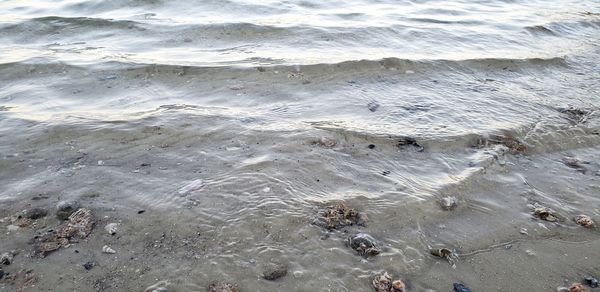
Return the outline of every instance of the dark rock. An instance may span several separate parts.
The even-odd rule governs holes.
[[[369,149],[373,149],[376,148],[376,145],[372,144],[369,144],[368,147]]]
[[[419,144],[418,143],[416,139],[411,137],[402,137],[398,142],[397,147],[401,149],[405,147],[406,146],[412,146],[417,148],[415,149],[419,152],[423,152],[424,151],[424,147]]]
[[[87,270],[91,270],[95,265],[96,264],[92,261],[89,261],[85,263],[84,262],[83,267]]]
[[[365,256],[373,256],[378,254],[382,251],[377,245],[376,241],[373,237],[368,234],[364,233],[358,233],[352,236],[347,239],[346,244],[348,246],[359,253],[360,255]]]
[[[212,283],[214,284],[210,284],[208,288],[208,292],[237,292],[238,290],[236,286],[228,283]]]
[[[367,216],[364,214],[359,212],[355,209],[349,207],[343,203],[339,203],[337,204],[331,205],[321,212],[313,222],[315,225],[331,230],[339,228],[346,226],[357,225],[361,226],[365,226],[368,220]]]
[[[454,283],[453,286],[453,292],[471,292],[470,288],[461,283]]]
[[[35,220],[46,216],[48,211],[42,208],[30,208],[32,209],[28,209],[23,212],[23,216],[26,218]]]
[[[599,287],[599,283],[598,279],[595,278],[591,276],[584,278],[584,283],[590,287],[593,288],[597,288]]]
[[[137,211],[137,214],[142,214],[146,211],[144,210],[141,210]]]
[[[58,219],[64,220],[68,219],[69,216],[77,210],[79,209],[79,202],[75,200],[64,200],[66,201],[62,201],[57,204],[57,210],[56,215]]]
[[[287,275],[287,267],[286,265],[276,264],[271,264],[263,273],[262,277],[267,280],[273,281],[283,277]]]

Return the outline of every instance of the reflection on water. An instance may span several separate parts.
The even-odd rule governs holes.
[[[80,291],[137,291],[144,287],[167,287],[168,291],[204,291],[212,281],[235,282],[242,291],[370,291],[372,277],[384,271],[404,279],[410,291],[449,291],[454,283],[462,282],[476,291],[549,291],[591,275],[598,277],[599,230],[579,227],[571,218],[583,213],[600,222],[600,170],[599,58],[600,20],[596,1],[271,1],[4,1],[0,3],[0,213],[0,228],[9,228],[10,216],[30,207],[48,208],[51,214],[31,225],[0,234],[4,249],[21,251],[14,265],[2,268],[13,274],[21,267],[35,271],[38,286]],[[59,225],[53,214],[57,201],[74,198],[93,211],[98,222],[90,237],[40,259],[27,256],[31,238]],[[327,204],[341,201],[368,215],[370,223],[329,232],[310,223]],[[381,254],[364,259],[343,244],[355,232],[367,232],[381,244]],[[275,262],[287,265],[288,274],[274,283],[260,278],[266,267]],[[429,254],[432,247],[457,249],[456,269]],[[560,221],[549,222],[534,218],[532,206],[550,207]],[[104,233],[105,224],[120,222],[117,236]],[[440,202],[450,196],[458,205],[446,211]],[[19,284],[0,280],[0,290],[17,289]],[[91,261],[98,264],[88,272],[79,264]],[[105,244],[117,251],[114,255],[101,254]]]

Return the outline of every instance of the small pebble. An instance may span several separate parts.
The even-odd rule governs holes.
[[[95,265],[95,263],[91,261],[84,263],[83,266],[86,270],[91,270]]]
[[[145,210],[141,210],[137,211],[137,214],[141,214],[145,212]]]
[[[377,111],[377,109],[381,106],[375,101],[369,102],[367,106],[370,111],[373,112]]]
[[[448,197],[443,197],[440,201],[441,208],[447,211],[453,210],[453,209],[457,207],[458,203],[458,199],[456,197],[450,196],[446,196]]]
[[[368,147],[369,149],[373,149],[376,148],[376,145],[372,144],[369,144]]]
[[[471,292],[470,288],[461,283],[453,283],[453,292]]]
[[[64,220],[68,219],[69,216],[77,210],[79,209],[79,202],[74,200],[66,200],[64,201],[60,201],[57,205],[56,210],[57,208],[56,215],[58,219]]]
[[[592,288],[597,288],[599,287],[599,283],[598,279],[595,278],[591,276],[584,278],[584,283]]]

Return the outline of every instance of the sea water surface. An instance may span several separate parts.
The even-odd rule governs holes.
[[[29,291],[146,291],[162,287],[170,291],[204,291],[214,281],[235,283],[241,291],[373,291],[371,279],[385,271],[405,281],[409,291],[452,291],[452,283],[464,283],[475,291],[553,291],[589,276],[600,277],[600,229],[579,227],[572,218],[580,213],[600,221],[600,1],[474,0],[423,0],[413,1],[367,0],[328,1],[222,0],[216,1],[106,0],[23,1],[0,0],[0,219],[0,252],[18,250],[14,263],[2,268],[5,272],[33,271],[34,283],[0,281],[0,288],[9,292],[23,286]],[[94,212],[97,224],[89,238],[40,258],[31,255],[31,239],[59,225],[53,211],[60,200],[76,200]],[[353,226],[330,232],[312,224],[320,209],[334,202],[343,202],[370,216],[367,227]],[[380,242],[383,253],[365,259],[343,244],[355,232],[368,232]],[[48,208],[49,214],[29,227],[9,228],[11,217],[31,207]],[[287,265],[288,275],[274,282],[261,279],[265,266],[275,262]],[[452,247],[459,255],[455,268],[428,252],[435,246]],[[531,213],[535,206],[551,208],[559,222],[542,221]],[[454,196],[459,202],[453,211],[440,208],[441,198]],[[108,223],[120,222],[118,234],[111,236],[103,228]],[[117,254],[102,254],[102,245],[110,245]],[[96,264],[89,272],[80,265],[91,261]]]

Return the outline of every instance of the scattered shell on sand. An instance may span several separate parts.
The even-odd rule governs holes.
[[[82,239],[88,236],[91,232],[95,222],[93,218],[91,210],[83,208],[81,208],[69,216],[68,221],[51,232],[44,235],[36,239],[37,243],[34,248],[34,253],[42,257],[53,251],[69,244],[71,239]]]
[[[403,281],[399,279],[392,282],[391,276],[386,272],[375,277],[372,281],[373,286],[377,292],[405,292],[406,287]]]
[[[313,222],[315,225],[331,230],[339,228],[346,226],[357,225],[361,226],[365,226],[369,218],[364,214],[359,212],[355,209],[350,207],[343,203],[338,203],[326,207],[325,210],[321,211]]]
[[[575,222],[580,225],[589,228],[594,226],[594,222],[589,216],[581,214],[574,217]]]
[[[102,248],[102,252],[104,253],[111,254],[115,254],[116,252],[115,250],[110,247],[106,245],[105,244]]]
[[[117,233],[118,229],[119,223],[110,223],[105,226],[105,230],[111,235],[115,235]]]

